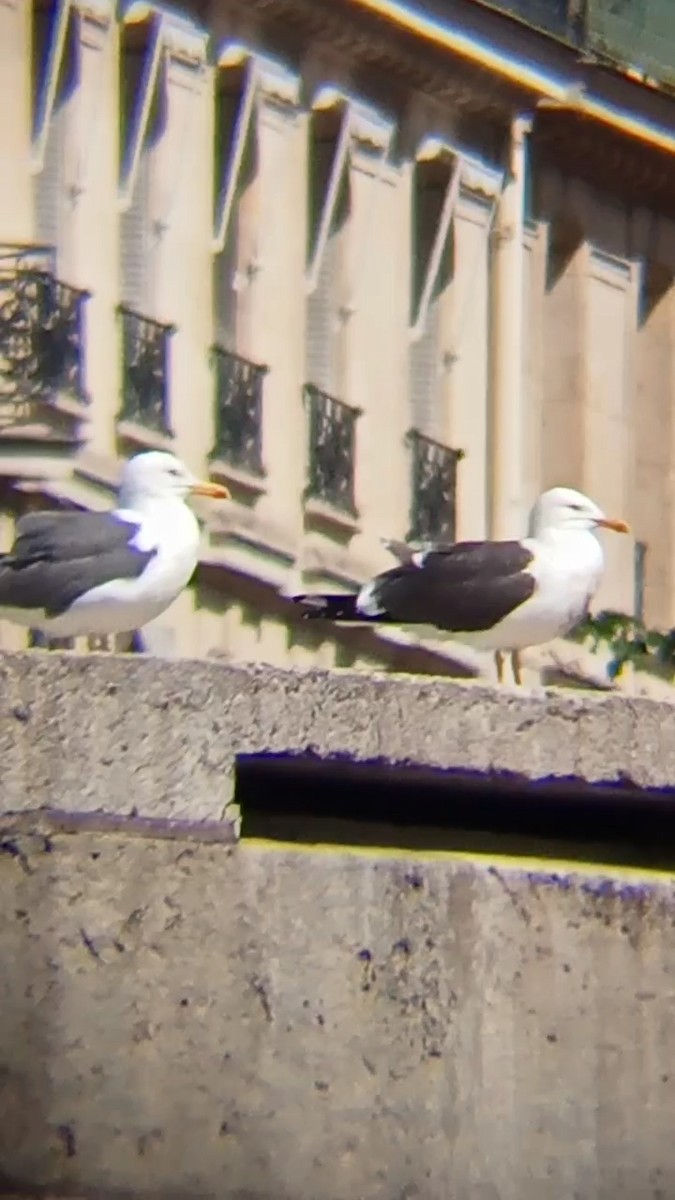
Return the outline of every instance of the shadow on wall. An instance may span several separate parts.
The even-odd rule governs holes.
[[[242,811],[242,837],[308,844],[322,843],[363,847],[393,847],[404,850],[519,856],[675,870],[675,789],[644,792],[615,783],[592,785],[573,779],[546,779],[533,783],[514,776],[492,776],[375,764],[358,764],[285,756],[242,756],[237,761],[235,798]]]

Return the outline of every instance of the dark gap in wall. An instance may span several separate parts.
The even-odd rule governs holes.
[[[242,838],[261,838],[302,844],[323,843],[361,847],[376,846],[419,851],[448,851],[564,859],[572,861],[675,870],[675,789],[641,791],[629,782],[592,785],[576,779],[544,779],[534,782],[515,776],[433,770],[377,763],[355,764],[339,759],[319,760],[309,755],[239,756],[236,775],[236,800],[242,810]]]

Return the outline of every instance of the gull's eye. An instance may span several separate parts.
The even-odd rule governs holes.
[[[576,512],[580,512],[584,511],[583,505],[579,504],[570,504],[570,509]]]
[[[169,468],[169,474],[174,477],[178,478],[181,477],[181,471],[177,468]]]

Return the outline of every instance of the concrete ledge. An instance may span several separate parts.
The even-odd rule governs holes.
[[[284,753],[486,773],[512,773],[527,780],[555,777],[656,788],[675,784],[675,706],[625,696],[500,690],[478,684],[414,677],[315,671],[293,672],[262,666],[231,666],[215,662],[31,652],[4,656],[0,662],[0,761],[2,765],[1,812],[47,809],[186,822],[221,821],[232,798],[235,759],[238,754]]]

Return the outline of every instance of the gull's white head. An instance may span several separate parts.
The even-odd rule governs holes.
[[[555,487],[543,493],[536,502],[530,516],[530,534],[536,537],[547,531],[595,531],[604,528],[620,532],[629,532],[629,526],[623,520],[606,517],[603,511],[593,501],[583,494],[573,489],[564,487]]]
[[[198,495],[221,499],[230,499],[229,490],[218,484],[201,481],[194,477],[184,464],[171,453],[159,451],[148,451],[136,455],[125,463],[122,470],[119,492],[120,507],[133,508],[148,502],[175,499],[185,500],[189,495]]]

